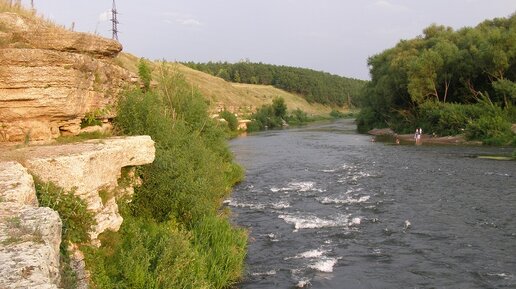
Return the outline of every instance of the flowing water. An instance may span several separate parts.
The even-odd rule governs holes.
[[[242,289],[311,287],[316,288],[516,288],[516,162],[476,158],[480,155],[510,153],[512,149],[456,146],[430,146],[396,145],[369,141],[370,137],[356,134],[352,121],[338,121],[289,130],[269,131],[233,140],[231,146],[239,163],[246,167],[246,180],[236,187],[232,197],[225,203],[232,208],[235,223],[250,230],[250,238],[245,279],[238,287]]]

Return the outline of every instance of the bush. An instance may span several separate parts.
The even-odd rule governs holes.
[[[220,117],[227,121],[228,127],[230,130],[231,131],[236,131],[238,128],[238,120],[236,116],[232,113],[226,110],[225,110],[220,113]]]
[[[87,210],[87,204],[72,192],[67,192],[63,189],[50,182],[46,183],[35,177],[36,194],[40,206],[50,208],[57,211],[62,221],[62,240],[60,246],[60,271],[61,279],[60,288],[76,288],[77,279],[75,273],[70,266],[70,258],[68,248],[69,243],[81,243],[89,241],[89,232],[92,226],[96,224],[93,214]]]
[[[224,288],[238,280],[242,274],[243,264],[246,253],[247,234],[244,230],[232,228],[230,224],[224,219],[214,216],[206,216],[197,223],[193,231],[193,242],[197,248],[199,248],[207,263],[207,279],[210,280],[211,288]],[[220,270],[220,268],[225,268],[225,270]]]
[[[306,123],[310,121],[310,119],[307,114],[307,113],[298,108],[297,109],[292,111],[288,117],[287,120],[288,124],[293,125],[297,125]]]
[[[148,91],[150,88],[150,84],[152,79],[152,75],[151,70],[148,63],[147,62],[144,58],[140,58],[139,62],[138,63],[138,73],[141,83],[142,83],[143,91]]]
[[[87,264],[91,264],[92,279],[96,286],[101,288],[210,288],[206,273],[205,258],[199,253],[191,242],[191,238],[189,233],[179,228],[177,224],[171,221],[159,223],[150,219],[125,216],[120,232],[104,234],[100,237],[104,245],[96,252],[91,248],[85,248]]]
[[[129,135],[149,134],[156,143],[156,155],[154,163],[139,168],[138,172],[143,181],[142,185],[135,189],[133,200],[129,204],[120,203],[124,222],[119,233],[106,233],[101,236],[102,246],[98,251],[87,247],[87,264],[92,272],[93,285],[99,288],[227,288],[238,280],[242,272],[247,236],[242,230],[231,228],[228,220],[217,215],[223,198],[230,192],[231,187],[243,178],[243,170],[232,161],[232,157],[227,146],[223,129],[207,115],[207,106],[202,96],[188,85],[182,76],[174,72],[167,74],[166,70],[156,91],[143,92],[139,90],[127,93],[119,102],[118,115],[115,121],[117,130]]]
[[[335,118],[333,119],[345,118],[347,115],[343,113],[342,112],[335,109],[331,109],[333,110],[329,113],[330,117]]]
[[[93,213],[87,210],[87,204],[72,192],[68,192],[50,182],[46,183],[41,181],[36,178],[35,183],[36,193],[40,206],[44,207],[48,207],[58,212],[63,224],[62,235],[63,242],[81,243],[89,240],[89,231],[96,223],[93,216]]]
[[[511,144],[515,138],[515,137],[511,130],[511,123],[507,121],[507,119],[499,115],[491,116],[493,115],[483,115],[477,120],[470,122],[466,128],[466,138],[473,140],[482,140],[485,144],[494,145],[504,145]]]

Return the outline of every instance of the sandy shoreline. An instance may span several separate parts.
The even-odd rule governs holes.
[[[452,145],[450,144],[459,145],[481,145],[482,143],[478,141],[467,141],[463,135],[437,137],[427,134],[422,134],[421,139],[423,144],[443,144]],[[414,134],[399,134],[395,133],[392,129],[387,128],[385,129],[374,129],[367,132],[374,137],[381,137],[387,139],[392,138],[392,141],[394,141],[396,137],[403,143],[415,143]]]

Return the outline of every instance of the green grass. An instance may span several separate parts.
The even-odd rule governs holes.
[[[208,116],[206,103],[201,94],[192,88],[178,72],[164,70],[157,89],[144,92],[138,90],[127,92],[119,102],[116,124],[117,130],[127,135],[148,134],[156,143],[156,158],[152,164],[140,167],[135,171],[144,183],[135,189],[135,193],[131,202],[118,201],[124,221],[119,232],[106,232],[99,237],[103,245],[98,249],[84,247],[87,265],[92,273],[92,288],[228,288],[241,278],[247,243],[247,234],[244,230],[232,227],[227,217],[219,214],[221,202],[229,194],[231,187],[243,178],[243,170],[234,163],[226,143],[224,128]]]

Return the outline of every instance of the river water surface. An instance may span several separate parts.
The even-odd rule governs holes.
[[[233,209],[233,222],[250,230],[250,238],[245,279],[238,287],[242,289],[307,287],[314,288],[516,288],[516,162],[476,158],[477,155],[510,153],[511,149],[478,147],[395,145],[370,141],[368,136],[356,134],[352,121],[339,121],[293,129],[265,132],[232,140],[231,146],[239,163],[246,167],[246,180],[236,187],[232,197],[225,203]]]

